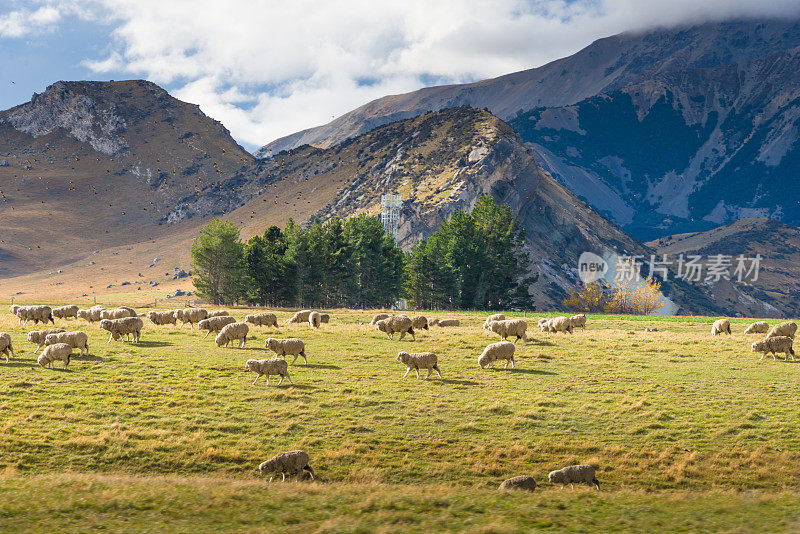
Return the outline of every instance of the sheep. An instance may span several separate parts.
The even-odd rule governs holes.
[[[399,315],[383,319],[378,321],[375,326],[381,331],[386,333],[388,338],[393,339],[394,333],[401,333],[399,338],[401,341],[407,332],[412,336],[412,340],[415,341],[415,336],[411,319],[404,315]]]
[[[723,333],[731,334],[731,330],[730,321],[727,319],[718,319],[712,324],[711,331],[712,337]]]
[[[484,323],[482,327],[485,330],[489,329],[488,328],[490,323],[494,321],[501,321],[506,319],[505,315],[501,313],[499,313],[488,316]]]
[[[426,317],[421,315],[417,315],[410,318],[412,322],[412,327],[417,330],[429,330],[428,321]]]
[[[438,359],[436,355],[430,352],[420,353],[415,353],[399,352],[397,356],[397,361],[402,363],[408,368],[402,378],[405,378],[412,369],[414,369],[418,380],[419,378],[419,368],[427,369],[428,373],[425,378],[427,380],[435,369],[440,379],[442,376],[438,364]]]
[[[321,317],[319,313],[315,311],[313,311],[309,314],[308,321],[311,328],[319,328],[321,323]]]
[[[549,323],[550,319],[548,318],[540,318],[537,323],[539,327],[542,332],[549,332]]]
[[[751,334],[757,334],[755,333],[763,334],[768,332],[769,328],[769,324],[765,321],[758,321],[760,322],[755,322],[751,324],[745,329],[743,333],[744,335]]]
[[[212,332],[219,333],[224,326],[237,322],[236,319],[230,316],[214,316],[216,317],[211,317],[201,320],[198,324],[198,328],[201,330],[209,330],[203,338],[204,340]]]
[[[767,334],[765,338],[769,338],[779,336],[785,336],[790,337],[794,339],[797,328],[796,323],[788,321],[774,326]]]
[[[176,316],[175,318],[174,309],[169,311],[147,311],[146,317],[155,325],[162,325],[171,324],[175,325],[177,321]]]
[[[553,484],[560,483],[564,486],[567,484],[582,483],[586,483],[590,486],[595,485],[599,491],[600,484],[595,475],[596,471],[595,467],[590,465],[572,465],[561,469],[550,472],[548,476],[548,481]]]
[[[571,317],[570,318],[573,328],[577,328],[580,327],[582,331],[585,330],[586,320],[586,314],[579,314]]]
[[[58,343],[64,343],[69,345],[73,348],[80,349],[81,356],[89,354],[88,335],[82,331],[77,331],[63,332],[59,333],[53,333],[46,336],[43,343],[48,346]]]
[[[560,316],[549,319],[546,324],[549,332],[563,332],[564,334],[568,333],[573,334],[573,325],[570,318],[564,316]]]
[[[9,355],[15,357],[12,340],[10,334],[6,332],[0,332],[0,353],[4,354],[6,359],[5,363],[9,363],[10,360]]]
[[[511,364],[511,368],[515,368],[515,362],[514,358],[515,344],[507,341],[501,341],[489,345],[485,348],[479,357],[478,362],[481,368],[493,367],[495,361],[503,359],[506,360],[506,364],[504,368],[508,368],[509,361]]]
[[[119,319],[129,317],[136,317],[137,313],[129,308],[120,307],[115,309],[107,310],[101,310],[99,315],[100,319]]]
[[[65,329],[56,328],[51,329],[47,329],[38,331],[30,331],[27,336],[27,341],[37,345],[37,347],[34,351],[34,354],[45,345],[45,339],[47,335],[52,334],[65,332]]]
[[[15,304],[13,304],[10,308],[10,310],[9,310],[11,314],[16,316],[17,314],[17,310],[18,310],[20,306]]]
[[[63,361],[64,365],[63,369],[66,369],[70,361],[72,350],[73,349],[68,343],[57,343],[48,346],[43,350],[41,355],[38,357],[37,362],[41,367],[53,367],[53,362],[57,360]]]
[[[265,347],[273,351],[277,356],[285,358],[288,355],[294,355],[294,360],[291,362],[292,366],[300,355],[304,358],[304,363],[307,364],[304,342],[297,338],[291,338],[279,339],[269,338],[265,340]]]
[[[643,330],[646,332],[657,332],[659,331],[658,328],[654,327],[647,327]]]
[[[77,314],[79,307],[75,305],[70,305],[66,306],[60,307],[52,309],[53,318],[60,318],[64,319],[69,318],[77,318]]]
[[[50,307],[45,305],[35,305],[33,306],[20,306],[17,310],[17,316],[23,321],[22,323],[23,327],[28,321],[33,320],[34,324],[51,322],[54,325],[54,320],[52,315],[52,311]]]
[[[280,386],[284,378],[287,378],[292,385],[293,383],[288,372],[288,363],[284,359],[275,358],[273,359],[264,359],[260,360],[252,359],[247,360],[245,367],[245,371],[251,371],[257,374],[256,379],[252,382],[253,386],[261,376],[266,375],[267,379],[267,385],[269,385],[269,379],[270,375],[276,375],[281,376],[278,385]]]
[[[776,352],[781,352],[785,353],[785,361],[788,361],[789,356],[791,356],[792,360],[795,360],[793,348],[793,338],[786,336],[775,336],[773,337],[769,337],[763,340],[754,342],[751,346],[751,352],[761,352],[763,353],[759,361],[763,359],[769,351],[772,355],[774,361]]]
[[[321,315],[320,313],[320,319],[321,323],[328,324],[330,320],[330,315],[326,313],[322,313]]]
[[[532,492],[536,489],[537,485],[534,478],[530,476],[516,476],[502,482],[498,489],[501,490],[523,490]]]
[[[207,315],[207,318],[216,317],[226,316],[230,316],[229,312],[225,310],[216,310],[214,311],[209,311]]]
[[[215,338],[215,342],[218,347],[228,346],[231,341],[238,340],[238,348],[242,348],[246,345],[246,340],[249,329],[248,325],[243,322],[233,322],[222,327],[219,333]]]
[[[510,336],[516,336],[515,342],[521,339],[525,342],[527,342],[526,332],[527,328],[527,322],[521,319],[512,319],[506,320],[492,321],[489,325],[489,330],[499,335],[504,341]]]
[[[436,323],[440,327],[456,327],[460,326],[460,321],[457,319],[441,319]]]
[[[264,312],[259,313],[246,315],[245,322],[253,324],[255,326],[271,326],[278,327],[277,317],[274,313]]]
[[[302,310],[297,312],[290,318],[286,322],[287,326],[295,323],[303,323],[308,321],[308,318],[312,311],[313,310]]]
[[[309,472],[312,480],[316,477],[313,469],[309,464],[309,455],[305,452],[301,450],[296,450],[278,454],[259,465],[259,471],[262,476],[267,473],[282,474],[282,481],[285,481],[286,474],[296,474],[298,482],[302,478],[304,469]],[[271,476],[269,482],[273,480],[274,476]]]
[[[132,308],[127,306],[119,306],[118,309],[120,309],[127,310],[130,314],[131,318],[132,317],[138,316],[137,312]]]
[[[208,318],[208,311],[202,308],[186,308],[174,311],[176,319],[181,321],[179,328],[188,323],[190,324],[190,328],[193,329],[193,325],[204,319]]]
[[[76,317],[84,319],[89,323],[102,320],[100,316],[104,308],[89,308],[91,309],[79,310]]]
[[[140,340],[141,330],[143,327],[143,322],[141,318],[137,317],[128,317],[119,319],[104,319],[100,321],[100,328],[110,332],[108,343],[110,343],[112,339],[119,340],[125,335],[126,340],[130,340],[132,335],[133,342],[137,342]]]
[[[370,325],[375,325],[378,321],[389,318],[392,315],[384,313],[380,313],[375,315],[374,315],[370,323]]]
[[[437,318],[433,318],[428,321],[429,328],[431,326],[437,326],[439,323],[439,319]]]

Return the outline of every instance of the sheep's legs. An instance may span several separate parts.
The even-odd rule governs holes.
[[[426,374],[425,380],[429,379],[430,376],[433,370],[433,368],[429,368],[428,371],[427,376]]]
[[[43,345],[39,344],[36,349],[35,349],[33,354],[36,354],[39,349],[41,349],[42,346]]]
[[[255,385],[258,379],[261,375],[257,375],[255,379],[252,383],[252,385]]]
[[[294,358],[290,365],[294,365],[294,364],[298,358],[299,356],[299,354],[296,354],[294,357]]]
[[[282,482],[285,482],[285,473],[281,473],[282,475]]]
[[[307,358],[305,353],[304,350],[299,354],[303,356],[304,360],[304,365],[307,365]]]
[[[205,336],[204,335],[203,339],[206,339],[211,332],[211,330],[209,330]]]
[[[440,379],[443,378],[439,369],[437,365],[436,367],[432,368],[435,369]]]
[[[416,378],[418,379],[420,378],[419,373],[417,368],[414,368],[416,374]]]
[[[113,332],[109,338],[108,343],[111,343],[113,336]]]
[[[403,376],[402,378],[406,378],[406,377],[410,371],[411,369],[412,368],[408,367],[406,372]]]

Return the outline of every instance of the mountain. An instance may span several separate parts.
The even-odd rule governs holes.
[[[767,216],[800,225],[800,195],[794,176],[800,165],[798,148],[800,20],[743,20],[618,35],[596,41],[574,55],[537,68],[475,83],[430,88],[376,100],[329,123],[270,143],[258,152],[264,156],[305,143],[327,148],[384,123],[430,111],[464,104],[487,109],[510,123],[534,150],[539,164],[575,193],[637,238],[645,240],[678,232],[700,231],[744,217]]]

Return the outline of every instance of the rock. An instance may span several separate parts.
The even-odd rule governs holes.
[[[186,295],[187,294],[183,291],[179,289],[178,289],[170,296],[175,297],[177,297]]]
[[[184,278],[189,276],[189,274],[185,271],[183,269],[179,269],[178,271],[173,274],[172,278],[176,280]]]
[[[6,160],[0,160],[0,167],[6,167],[10,166],[9,162]]]
[[[129,281],[125,281],[120,284],[121,286],[125,286],[130,285],[130,282]]]

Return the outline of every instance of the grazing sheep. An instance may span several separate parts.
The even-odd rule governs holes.
[[[283,378],[286,378],[293,384],[288,372],[288,363],[283,359],[276,358],[272,359],[264,359],[260,360],[252,359],[247,360],[245,366],[245,370],[253,372],[257,374],[256,378],[252,384],[255,385],[256,381],[262,376],[266,375],[267,379],[267,385],[269,385],[269,379],[270,375],[278,375],[280,378],[278,385],[281,385]]]
[[[773,360],[776,359],[775,354],[779,352],[785,353],[785,361],[788,361],[789,356],[791,356],[792,360],[795,360],[793,348],[793,338],[786,336],[774,336],[763,340],[754,342],[751,346],[751,352],[761,352],[763,353],[759,361],[765,357],[768,352],[772,354]]]
[[[492,321],[488,326],[489,330],[499,335],[504,341],[510,336],[516,336],[515,342],[521,339],[525,342],[527,342],[526,334],[527,326],[527,322],[521,319],[511,319],[507,320]]]
[[[744,330],[743,334],[747,335],[748,334],[752,334],[761,333],[759,334],[767,333],[769,329],[769,324],[765,321],[758,321],[760,322],[755,322],[751,324]]]
[[[508,368],[509,361],[511,364],[511,368],[515,368],[515,362],[514,358],[515,344],[507,341],[501,341],[489,345],[485,348],[479,357],[478,362],[481,368],[493,367],[495,361],[500,360],[506,360],[506,364],[504,368]]]
[[[314,311],[312,311],[309,315],[308,319],[309,325],[312,328],[319,328],[321,323],[321,316],[318,312]]]
[[[169,311],[147,311],[146,317],[155,325],[162,325],[171,324],[175,325],[177,321],[175,316],[174,309]]]
[[[79,318],[85,319],[88,323],[92,323],[96,321],[100,321],[101,319],[100,315],[106,308],[96,308],[94,307],[92,308],[78,311],[77,316]]]
[[[60,360],[64,362],[64,369],[66,369],[70,361],[72,351],[72,347],[68,344],[64,343],[58,343],[48,346],[43,350],[41,355],[38,357],[37,362],[41,367],[53,367],[53,361]]]
[[[119,319],[104,319],[100,321],[100,328],[110,332],[108,343],[112,340],[120,340],[125,337],[124,341],[130,341],[132,335],[133,342],[137,342],[140,340],[141,330],[143,327],[143,322],[141,318],[137,317],[128,317]]]
[[[420,353],[415,353],[399,352],[396,360],[402,363],[408,368],[402,378],[405,378],[413,368],[419,380],[419,368],[427,369],[428,373],[425,378],[427,381],[434,369],[440,378],[442,377],[438,364],[438,359],[436,355],[430,352]]]
[[[548,318],[540,318],[537,323],[539,327],[542,332],[549,332],[549,323],[550,319]]]
[[[27,341],[37,345],[37,348],[34,350],[34,354],[45,345],[45,339],[47,335],[52,334],[64,332],[66,331],[64,329],[56,328],[51,329],[47,329],[38,331],[30,331],[27,336]]]
[[[266,312],[256,313],[257,314],[246,315],[245,322],[253,324],[255,326],[271,326],[278,327],[277,316],[273,313]]]
[[[562,316],[549,319],[547,323],[548,331],[553,333],[560,332],[573,334],[573,325],[569,317]]]
[[[12,340],[10,334],[6,332],[0,332],[0,353],[4,354],[6,359],[5,363],[9,363],[10,360],[9,355],[15,357]]]
[[[658,328],[654,327],[646,327],[645,330],[645,332],[658,332]]]
[[[198,324],[199,330],[209,330],[203,338],[203,339],[207,338],[209,334],[213,332],[217,333],[221,331],[223,327],[229,324],[236,323],[236,319],[230,316],[214,316],[216,317],[211,317],[201,320]]]
[[[435,326],[439,325],[439,321],[441,321],[437,318],[433,318],[428,321],[429,328],[431,326]]]
[[[309,464],[309,455],[305,452],[301,450],[296,450],[278,454],[259,465],[259,471],[262,476],[268,473],[282,474],[282,481],[285,481],[286,474],[296,474],[298,481],[303,477],[303,470],[308,471],[313,481],[314,477],[314,470]],[[271,476],[269,482],[275,477]]]
[[[711,330],[711,334],[714,336],[721,334],[726,333],[730,335],[731,331],[730,321],[727,319],[717,319],[712,325]]]
[[[117,309],[105,310],[101,310],[99,315],[100,319],[119,319],[129,317],[135,317],[137,316],[136,312],[129,308],[125,307],[115,308]]]
[[[17,310],[17,315],[22,321],[23,327],[28,321],[33,320],[34,324],[51,322],[54,325],[54,320],[52,315],[52,311],[50,307],[45,305],[36,305],[32,306],[20,306]]]
[[[15,304],[13,304],[10,308],[10,310],[9,310],[11,314],[16,316],[17,314],[17,310],[18,310],[20,306]]]
[[[501,313],[497,313],[489,316],[487,318],[483,324],[482,328],[485,330],[489,328],[489,324],[494,321],[501,321],[506,319],[505,315]]]
[[[586,314],[579,314],[571,317],[570,318],[573,328],[577,328],[580,327],[582,331],[585,330],[586,320]]]
[[[224,310],[216,310],[214,311],[209,311],[207,315],[207,318],[215,317],[228,316],[230,315],[228,311]]]
[[[179,328],[188,323],[190,324],[190,328],[193,329],[193,325],[208,317],[208,311],[202,308],[186,308],[177,310],[175,312],[176,319],[181,321]]]
[[[66,306],[60,307],[52,309],[53,318],[60,318],[64,319],[69,318],[77,318],[79,307],[75,305],[70,305]]]
[[[243,322],[233,322],[222,327],[219,333],[215,338],[215,342],[218,347],[228,346],[231,341],[238,340],[238,348],[243,348],[246,343],[247,334],[249,333],[249,326]]]
[[[440,327],[456,327],[460,326],[460,321],[457,319],[440,319],[437,324]]]
[[[313,310],[302,310],[297,312],[290,318],[286,322],[287,326],[295,323],[303,323],[308,321],[308,318],[312,311]]]
[[[54,333],[50,334],[45,337],[44,344],[48,346],[58,343],[64,343],[69,345],[73,348],[80,349],[81,356],[89,354],[88,335],[82,331],[62,332],[60,333]]]
[[[417,315],[410,318],[412,322],[412,327],[417,330],[429,330],[428,321],[426,317],[421,315]]]
[[[779,336],[785,336],[789,337],[794,338],[797,329],[797,325],[793,322],[787,321],[774,326],[767,334],[765,338],[769,338]]]
[[[301,356],[304,358],[304,363],[307,364],[304,342],[297,338],[276,339],[272,338],[265,339],[265,347],[273,351],[277,356],[285,358],[288,355],[294,355],[294,359],[290,364],[294,364],[298,357]]]
[[[548,476],[548,481],[553,484],[560,483],[564,486],[567,484],[582,483],[586,483],[590,486],[595,485],[599,491],[600,484],[595,475],[596,471],[595,467],[590,465],[572,465],[561,469],[550,472]]]
[[[330,319],[330,315],[326,313],[322,313],[321,315],[320,313],[320,319],[322,323],[327,324],[329,323]]]
[[[415,336],[411,319],[404,315],[399,315],[377,321],[375,325],[377,329],[387,334],[390,339],[393,339],[394,333],[400,333],[399,340],[402,340],[406,333],[409,333],[415,342]]]
[[[537,485],[534,478],[530,476],[517,476],[503,481],[498,489],[501,490],[523,490],[532,492],[536,489]]]
[[[391,315],[389,314],[384,313],[375,314],[370,323],[370,325],[374,325],[379,321],[391,317]]]

